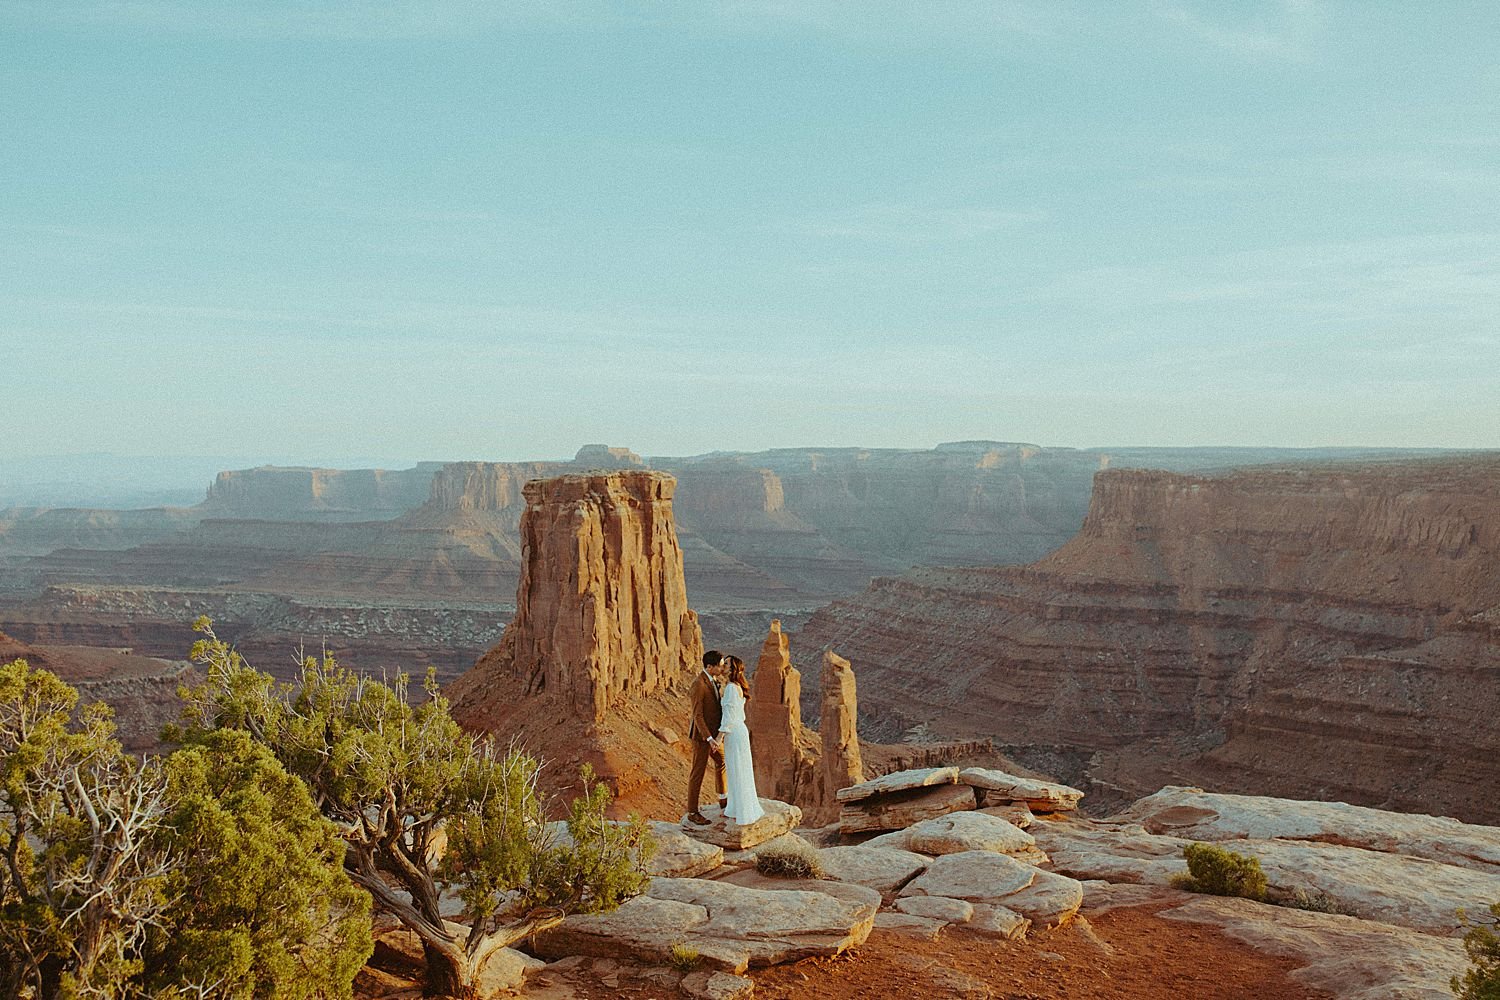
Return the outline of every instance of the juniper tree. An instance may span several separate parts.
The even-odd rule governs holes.
[[[1488,918],[1473,922],[1464,919],[1469,928],[1464,937],[1464,946],[1472,964],[1463,977],[1453,977],[1450,987],[1460,1000],[1500,1000],[1500,935],[1495,931],[1500,924],[1500,902],[1489,906]]]
[[[182,861],[165,886],[171,902],[159,929],[148,934],[145,951],[148,985],[156,994],[205,995],[228,1000],[348,1000],[353,980],[372,950],[368,895],[353,885],[343,868],[345,849],[336,829],[316,808],[302,782],[289,774],[268,750],[237,729],[202,732],[165,761],[170,808],[162,830]]]
[[[370,893],[377,907],[393,915],[421,939],[427,961],[427,995],[472,997],[487,960],[502,948],[559,923],[568,913],[605,911],[640,891],[646,880],[637,867],[651,849],[641,820],[622,825],[606,822],[607,789],[584,773],[584,794],[572,804],[567,839],[548,827],[538,786],[539,760],[513,747],[504,749],[465,733],[453,719],[430,671],[423,686],[427,699],[414,705],[404,673],[387,682],[355,674],[328,655],[305,658],[296,682],[279,686],[216,636],[205,617],[193,625],[205,637],[194,644],[190,657],[206,669],[203,684],[185,691],[187,732],[233,727],[247,732],[306,784],[319,810],[337,826],[347,845],[346,865],[354,881]]]
[[[0,992],[9,997],[31,995],[44,1000],[81,997],[115,998],[132,994],[141,966],[137,951],[146,932],[162,920],[168,900],[165,883],[176,859],[161,831],[167,803],[165,777],[151,762],[137,763],[121,750],[107,707],[92,704],[75,717],[78,693],[48,671],[33,671],[24,659],[0,666],[0,905]]]

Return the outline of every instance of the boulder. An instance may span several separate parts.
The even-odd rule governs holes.
[[[908,884],[902,892],[902,896],[928,895],[976,901],[995,902],[1030,886],[1039,870],[1008,856],[986,851],[971,851],[936,858],[924,873]]]
[[[723,864],[724,852],[722,848],[688,836],[678,825],[659,821],[652,821],[647,825],[658,848],[642,869],[651,876],[681,877],[694,877],[713,870]],[[548,823],[548,828],[557,846],[571,846],[572,840],[565,821]],[[621,821],[610,821],[613,825],[623,826]]]
[[[654,820],[649,825],[657,845],[657,851],[647,863],[644,870],[649,875],[671,877],[694,877],[715,869],[723,863],[724,851],[722,847],[693,838],[684,833],[679,826]]]
[[[1036,848],[1034,838],[1005,820],[995,816],[973,811],[962,811],[920,822],[904,830],[907,849],[927,855],[944,855],[973,850],[986,850],[1010,855],[1034,864],[1046,862],[1046,855]]]
[[[967,786],[951,784],[928,788],[921,787],[846,803],[841,810],[839,819],[842,831],[846,834],[882,830],[894,830],[903,829],[921,821],[961,810],[973,809],[976,804],[973,789]]]
[[[684,976],[680,984],[680,990],[693,1000],[749,1000],[754,994],[755,984],[753,980],[744,977],[716,971],[697,971]]]
[[[931,859],[908,851],[862,845],[856,846],[826,848],[818,852],[818,858],[827,879],[868,887],[882,893],[895,891],[926,869]]]
[[[879,908],[882,902],[881,892],[862,885],[825,879],[802,879],[764,875],[752,869],[747,869],[725,875],[720,881],[730,884],[767,891],[819,892],[855,906]]]
[[[547,966],[544,961],[510,948],[503,948],[492,955],[481,970],[478,981],[479,994],[486,997],[515,990],[522,985],[525,979],[542,971]]]
[[[1083,901],[1083,885],[1076,880],[1027,865],[1009,856],[987,851],[972,851],[943,856],[934,860],[925,873],[912,881],[901,893],[902,897],[933,896],[964,900],[977,905],[999,906],[1017,914],[1033,924],[1048,927],[1062,926],[1073,918]]]
[[[742,826],[722,816],[717,806],[706,806],[700,811],[709,822],[706,826],[691,824],[685,815],[680,824],[681,831],[690,837],[734,852],[754,847],[788,833],[800,823],[802,814],[798,807],[777,800],[761,798],[760,802],[765,814],[753,823]]]
[[[872,930],[876,907],[868,902],[854,904],[824,892],[754,889],[712,880],[655,878],[642,896],[631,899],[610,913],[573,916],[535,938],[536,952],[543,957],[574,955],[621,958],[659,964],[667,962],[674,944],[695,949],[710,968],[737,974],[752,966],[765,966],[817,956],[831,956],[862,944]]]
[[[1051,928],[1064,925],[1071,921],[1081,907],[1084,897],[1083,884],[1078,880],[1044,870],[1038,869],[1031,884],[1024,889],[1003,898],[1004,907],[1028,919],[1034,927]]]
[[[1004,906],[975,903],[974,913],[967,927],[977,933],[1008,940],[1017,940],[1025,937],[1031,926],[1031,921]]]
[[[894,772],[838,790],[836,794],[837,800],[842,803],[850,803],[880,795],[935,785],[955,784],[958,780],[959,770],[956,766],[918,769]]]
[[[874,928],[924,940],[935,940],[947,924],[944,921],[900,912],[885,911],[876,915]]]
[[[914,896],[897,899],[895,908],[904,913],[948,923],[968,923],[974,916],[974,905],[968,901],[936,896]]]
[[[1028,829],[1032,824],[1035,818],[1028,805],[1024,802],[1017,802],[1004,805],[980,806],[979,812],[1003,819],[1020,829]]]
[[[1044,812],[1075,810],[1084,793],[1070,786],[1017,776],[1001,771],[976,767],[963,769],[958,776],[958,782],[983,790],[985,806],[1024,801],[1032,810]]]

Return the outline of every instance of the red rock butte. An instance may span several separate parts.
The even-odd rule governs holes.
[[[649,784],[660,792],[635,805],[662,808],[685,778],[685,765],[670,745],[680,742],[673,727],[687,728],[685,684],[701,664],[702,640],[696,615],[688,608],[682,557],[673,518],[674,477],[660,472],[628,470],[570,475],[527,482],[523,489],[527,505],[520,524],[522,555],[516,614],[497,645],[448,689],[455,716],[469,728],[515,735],[566,765],[587,760],[625,796]]]
[[[521,522],[523,553],[516,612],[499,645],[454,687],[455,704],[461,704],[489,673],[503,673],[522,680],[524,696],[555,694],[579,717],[599,721],[623,697],[652,694],[669,688],[700,665],[703,643],[695,614],[687,606],[681,549],[674,530],[671,501],[676,479],[663,473],[633,471],[567,476],[529,482],[522,488],[528,505]]]

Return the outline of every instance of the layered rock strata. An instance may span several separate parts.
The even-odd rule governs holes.
[[[1080,533],[1054,555],[1025,568],[930,569],[878,581],[855,600],[837,602],[815,615],[796,637],[804,645],[834,645],[861,664],[862,704],[868,714],[904,728],[923,722],[947,736],[991,736],[1008,745],[1046,745],[1087,764],[1065,777],[1125,796],[1184,779],[1228,788],[1451,813],[1476,820],[1500,820],[1500,799],[1486,793],[1500,775],[1500,720],[1486,707],[1500,701],[1500,457],[1248,470],[1210,477],[1111,469],[1097,475],[1091,509]]]
[[[687,607],[681,555],[672,516],[673,479],[659,472],[623,471],[532,481],[522,488],[528,504],[521,524],[524,557],[515,615],[498,644],[448,689],[455,717],[467,727],[517,739],[564,766],[548,779],[558,791],[573,784],[569,772],[586,763],[613,785],[619,811],[635,807],[652,815],[676,815],[684,796],[688,747],[680,737],[668,741],[666,727],[677,721],[685,732],[689,714],[685,681],[700,669],[702,642],[695,614]]]
[[[854,901],[818,891],[771,891],[708,880],[655,878],[642,895],[628,901],[611,913],[569,917],[562,925],[538,935],[533,944],[539,954],[551,958],[578,955],[624,958],[668,965],[674,946],[691,948],[707,966],[731,973],[816,956],[833,956],[864,943],[871,931],[879,899],[873,892]]]
[[[578,718],[598,724],[621,698],[650,696],[669,689],[698,669],[703,647],[696,617],[687,605],[681,553],[673,525],[671,501],[676,481],[661,473],[625,472],[531,481],[523,487],[528,506],[521,522],[524,558],[515,615],[497,647],[452,688],[456,713],[484,694],[486,676],[505,675],[520,681],[524,697],[554,696]]]

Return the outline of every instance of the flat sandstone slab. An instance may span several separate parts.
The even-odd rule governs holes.
[[[1036,847],[1034,838],[1009,822],[996,816],[974,811],[963,811],[919,822],[905,830],[906,849],[926,855],[944,855],[973,850],[986,850],[1015,856],[1034,864],[1047,859]]]
[[[969,901],[978,914],[983,906],[1000,908],[1024,918],[1030,926],[1055,927],[1068,923],[1076,914],[1084,899],[1083,884],[1077,880],[1033,867],[1006,855],[985,851],[973,851],[938,857],[923,875],[912,881],[901,893],[902,897],[932,896]]]
[[[964,769],[958,776],[959,782],[984,790],[986,805],[996,805],[1006,802],[1025,802],[1037,811],[1064,811],[1076,809],[1084,794],[1081,790],[1065,785],[1021,777],[1001,771],[976,767]]]
[[[825,848],[818,853],[818,859],[827,878],[841,882],[861,885],[883,893],[896,890],[926,869],[931,860],[927,857],[900,849],[862,845]]]
[[[1201,841],[1223,841],[1239,839],[1321,841],[1420,858],[1492,874],[1500,870],[1500,827],[1467,824],[1451,818],[1395,812],[1337,802],[1303,801],[1271,797],[1214,793],[1191,787],[1170,786],[1140,800],[1114,819],[1141,824],[1147,832]]]
[[[759,967],[819,956],[832,956],[863,943],[870,933],[877,910],[874,902],[850,902],[822,892],[753,889],[711,880],[655,878],[642,895],[605,914],[572,916],[535,939],[537,954],[552,959],[573,955],[630,959],[651,964],[668,964],[674,944],[694,949],[709,967],[738,974],[751,966]]]
[[[800,807],[776,800],[763,798],[759,802],[766,814],[754,823],[742,826],[722,816],[716,805],[702,808],[702,815],[711,822],[706,826],[691,824],[685,815],[679,826],[680,831],[695,839],[733,852],[752,848],[788,833],[801,822],[802,814]]]
[[[1456,910],[1482,914],[1500,895],[1500,875],[1430,860],[1323,842],[1282,839],[1254,840],[1220,840],[1225,848],[1259,860],[1273,898],[1299,892],[1326,897],[1350,913],[1363,919],[1445,935],[1457,934],[1461,927]],[[1187,871],[1182,851],[1193,840],[1150,833],[1137,824],[1073,820],[1035,824],[1031,831],[1052,859],[1056,870],[1078,878],[1169,885],[1174,875]]]
[[[908,770],[890,773],[874,779],[840,789],[836,793],[837,800],[842,803],[853,802],[884,794],[929,786],[958,783],[960,770],[955,767],[941,767]]]
[[[973,810],[977,803],[973,789],[965,785],[948,784],[935,787],[920,787],[844,804],[838,818],[844,834],[887,830],[900,830],[922,821],[962,810]]]

